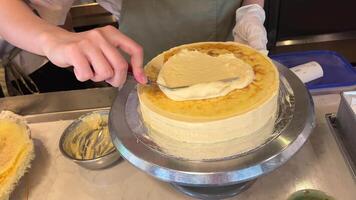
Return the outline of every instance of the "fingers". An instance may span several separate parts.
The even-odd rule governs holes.
[[[106,27],[85,32],[68,34],[63,37],[58,39],[51,49],[48,50],[46,56],[50,58],[53,62],[58,64],[63,67],[74,66],[74,73],[79,81],[85,81],[90,79],[97,82],[100,81],[105,81],[116,87],[122,86],[126,80],[128,65],[125,59],[120,53],[117,48],[118,47],[131,56],[131,61],[132,69],[136,79],[143,84],[147,81],[142,68],[143,60],[143,52],[141,47],[136,43],[113,27]]]
[[[267,39],[267,35],[265,29],[258,26],[255,26],[252,31],[247,35],[247,41],[250,46],[258,50],[266,50]]]
[[[258,50],[266,50],[267,38],[267,34],[263,24],[264,20],[264,13],[263,9],[259,6],[245,6],[245,8],[241,8],[236,11],[236,24],[234,28],[233,27],[234,41],[239,42],[246,43],[252,47]]]
[[[74,68],[74,71],[75,75],[78,80],[83,82],[93,78],[94,76],[94,74],[86,57],[80,49],[76,47],[71,47],[72,49],[68,52],[70,62],[71,62]]]
[[[234,41],[242,44],[248,44],[248,42],[239,36],[240,35],[234,34]]]
[[[112,67],[104,55],[102,51],[99,47],[95,45],[89,40],[85,40],[81,41],[80,45],[83,50],[85,55],[90,63],[94,71],[94,76],[90,79],[96,82],[103,81],[111,78],[114,74]]]
[[[240,24],[235,27],[233,32],[234,34],[234,41],[237,42],[244,44],[247,44],[252,47],[258,50],[266,50],[267,38],[267,34],[265,29],[262,24],[258,24],[254,23],[248,24],[244,23],[246,24]]]
[[[128,65],[128,64],[125,59],[119,52],[115,47],[107,42],[106,42],[102,44],[102,49],[105,56],[108,60],[114,71],[114,75],[110,79],[106,79],[106,82],[110,84],[115,87],[121,87],[124,83],[126,80]]]
[[[147,83],[147,79],[144,73],[142,65],[143,65],[143,48],[131,39],[123,34],[115,28],[111,26],[107,26],[103,28],[102,27],[103,33],[109,41],[110,43],[117,47],[118,47],[128,54],[131,58],[130,60],[133,72],[135,77],[137,81],[143,84]]]

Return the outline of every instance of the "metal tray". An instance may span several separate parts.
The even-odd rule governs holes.
[[[353,177],[356,182],[356,160],[352,158],[355,158],[355,154],[351,154],[354,153],[351,151],[353,148],[344,136],[343,132],[340,128],[338,121],[335,114],[331,113],[325,115],[326,120],[329,127],[336,141],[343,156],[350,171],[353,176]]]
[[[135,89],[136,81],[128,81],[124,88],[119,92],[113,104],[109,117],[109,125],[110,131],[114,144],[123,157],[127,159],[130,163],[149,174],[163,181],[170,182],[181,185],[202,186],[212,186],[231,185],[252,180],[273,170],[282,165],[296,153],[300,149],[307,139],[315,126],[314,107],[310,94],[301,81],[291,72],[285,67],[278,63],[276,63],[282,78],[280,80],[286,80],[288,89],[292,90],[294,94],[294,101],[295,111],[289,122],[285,124],[280,133],[275,138],[256,150],[241,155],[236,157],[225,158],[220,160],[196,161],[198,160],[183,160],[161,154],[137,138],[129,126],[125,114],[125,110],[129,94]]]
[[[356,142],[356,114],[352,109],[351,104],[356,104],[356,91],[351,91],[347,92],[342,92],[341,95],[340,105],[339,106],[336,118],[337,118],[338,125],[340,126],[341,132],[343,132],[345,139],[353,143],[354,145]],[[356,149],[354,146],[353,151],[353,152],[356,156]]]
[[[355,148],[356,140],[356,113],[352,110],[351,105],[356,99],[356,91],[350,91],[348,92],[342,92],[339,107],[336,115],[334,114],[330,114],[326,116],[329,122],[329,126],[334,134],[339,144],[342,148],[341,149],[348,164],[353,174],[354,178],[356,178],[356,146]]]

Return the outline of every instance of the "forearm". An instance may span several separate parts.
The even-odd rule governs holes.
[[[251,4],[257,4],[261,6],[263,9],[264,5],[264,0],[243,0],[242,6],[243,4],[243,6]]]
[[[32,10],[23,1],[19,0],[0,0],[0,35],[6,40],[13,45],[30,52],[41,55],[44,55],[43,48],[42,48],[44,41],[44,37],[49,31],[53,34],[59,33],[66,32],[65,30],[51,24],[50,24],[34,14]]]

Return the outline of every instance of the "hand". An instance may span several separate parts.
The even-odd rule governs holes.
[[[263,24],[265,20],[265,13],[262,7],[256,4],[252,4],[246,6],[240,7],[236,12],[236,24],[233,30],[234,41],[237,42],[250,45],[252,47],[260,51],[267,52],[266,48],[267,40],[267,34]]]
[[[137,81],[143,84],[147,83],[147,80],[142,67],[143,61],[143,51],[141,46],[123,34],[113,26],[108,26],[78,33],[68,32],[64,30],[59,31],[57,30],[53,32],[49,31],[43,36],[43,50],[44,54],[51,62],[60,67],[66,67],[73,66],[75,75],[78,80],[81,81],[91,80],[96,82],[101,81],[105,81],[115,87],[121,87],[126,80],[128,64],[117,48],[119,48],[128,54],[131,58],[131,64],[133,73]]]

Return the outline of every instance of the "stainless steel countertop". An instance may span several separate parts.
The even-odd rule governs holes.
[[[96,109],[94,105],[101,108],[108,107],[116,91],[112,89],[95,89],[65,93],[52,93],[39,95],[40,99],[36,101],[36,97],[20,97],[5,99],[0,99],[0,110],[9,108],[26,115],[31,123],[38,155],[28,173],[23,179],[11,199],[22,199],[28,195],[30,199],[145,199],[191,199],[176,191],[168,184],[156,180],[131,166],[128,162],[124,161],[112,168],[101,171],[88,171],[64,159],[62,155],[58,154],[57,142],[62,127],[56,128],[56,123],[66,126],[69,122],[56,120],[72,119],[89,110]],[[313,96],[316,111],[317,127],[303,148],[283,166],[259,179],[246,191],[232,199],[256,200],[279,199],[284,200],[293,192],[303,189],[319,189],[340,200],[351,200],[356,199],[356,185],[345,160],[329,128],[324,114],[336,112],[340,98],[339,94]],[[39,106],[38,102],[46,102],[47,107]],[[47,184],[47,179],[51,179],[55,183]],[[90,99],[81,105],[81,99]],[[105,179],[105,184],[102,184],[100,177]],[[33,102],[35,110],[33,110],[30,102]],[[52,171],[50,166],[57,166]],[[72,101],[76,106],[70,105]]]
[[[341,200],[351,200],[356,199],[356,186],[350,170],[347,165],[335,139],[330,130],[325,118],[325,114],[330,113],[336,113],[340,97],[337,93],[332,95],[313,96],[316,112],[317,126],[308,141],[300,151],[283,166],[275,171],[260,179],[249,189],[243,193],[236,199],[286,199],[289,195],[295,191],[303,189],[316,189],[321,190],[334,197]]]

